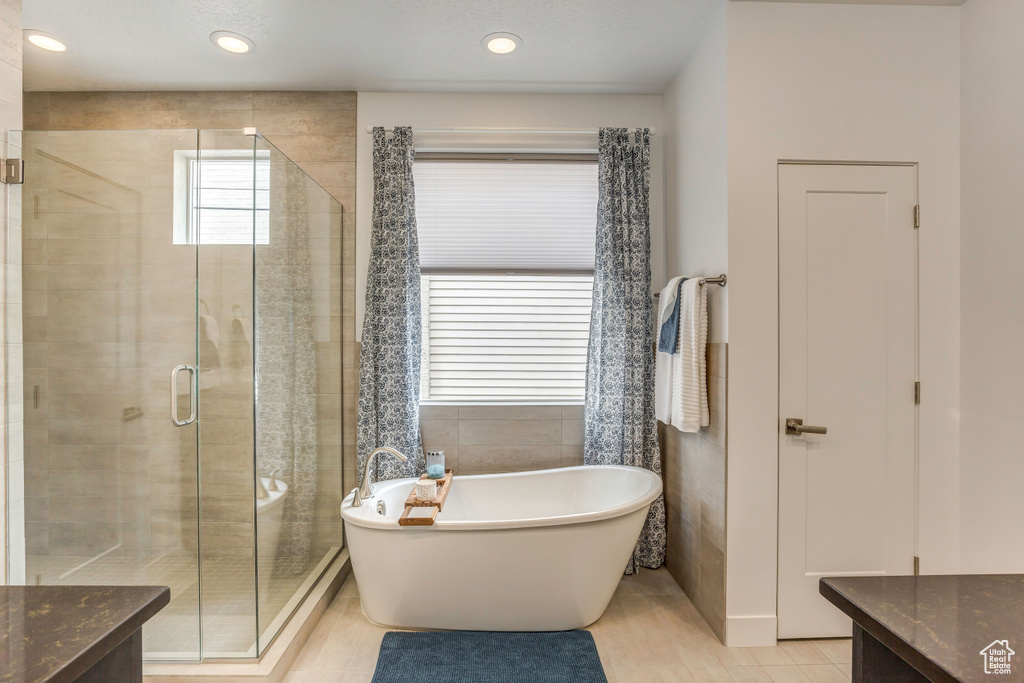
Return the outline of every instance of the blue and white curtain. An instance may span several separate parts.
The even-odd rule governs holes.
[[[624,128],[602,128],[599,132],[599,190],[593,296],[586,378],[584,462],[588,465],[626,465],[644,468],[660,474],[661,468],[655,411],[650,254],[649,203],[650,164],[649,129],[638,129],[632,138]],[[656,568],[665,562],[666,530],[664,499],[660,495],[652,507],[625,573],[633,573],[637,566]]]
[[[421,359],[421,287],[413,176],[414,147],[411,127],[397,127],[389,139],[381,126],[373,129],[373,201],[370,263],[367,278],[364,321],[361,342],[357,448],[359,477],[363,471],[367,456],[376,447],[389,446],[408,456],[404,463],[389,455],[378,456],[375,481],[413,476],[424,471],[419,428],[420,369]]]

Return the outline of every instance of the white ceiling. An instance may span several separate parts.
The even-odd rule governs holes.
[[[320,90],[659,93],[669,84],[702,31],[709,12],[721,0],[24,0],[24,26],[56,34],[69,46],[66,53],[50,53],[25,45],[25,90],[316,89]],[[208,34],[225,29],[250,37],[258,47],[252,55],[236,56],[213,47]],[[483,35],[499,31],[514,32],[523,38],[522,48],[509,56],[491,55],[479,45]]]

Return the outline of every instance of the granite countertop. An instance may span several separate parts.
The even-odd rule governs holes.
[[[170,588],[163,586],[0,586],[0,683],[27,683],[72,681],[103,657],[141,626],[170,601]]]
[[[950,575],[946,576],[890,576],[823,578],[819,585],[820,593],[849,616],[865,630],[933,681],[1024,681],[1024,575]],[[996,641],[1003,641],[1016,653],[1010,659],[1012,673],[993,676],[985,673],[985,658],[980,652]]]

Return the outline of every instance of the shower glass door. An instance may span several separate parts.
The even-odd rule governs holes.
[[[256,506],[260,503],[255,486],[254,261],[253,244],[266,237],[266,155],[255,154],[256,135],[237,130],[200,130],[198,157],[188,160],[187,169],[194,198],[189,207],[189,224],[180,239],[199,245],[198,321],[200,430],[200,513],[203,658],[255,657],[257,653],[256,554]]]
[[[340,204],[254,129],[160,131],[28,131],[21,133],[27,180],[21,189],[21,222],[8,225],[11,244],[22,238],[24,325],[24,474],[14,443],[20,400],[8,400],[12,510],[24,502],[25,515],[9,514],[11,580],[31,584],[169,585],[172,601],[143,628],[144,656],[151,661],[260,656],[341,548],[342,530],[337,506],[342,497],[342,214]],[[18,315],[8,312],[7,335],[12,379],[20,365]]]
[[[25,551],[10,561],[28,584],[158,584],[171,586],[171,602],[146,625],[143,637],[146,658],[195,660],[201,657],[200,622],[198,427],[195,417],[194,370],[197,365],[197,245],[176,239],[175,195],[188,191],[177,175],[176,160],[198,154],[197,131],[82,131],[22,133],[23,157],[29,170],[22,190],[24,383]]]

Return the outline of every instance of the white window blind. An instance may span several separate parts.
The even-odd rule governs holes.
[[[189,212],[189,220],[186,240],[188,244],[226,245],[269,244],[270,159],[258,159],[254,162],[251,157],[204,158],[205,158],[188,160]]]
[[[578,401],[583,399],[592,294],[592,276],[522,275],[427,275],[423,277],[423,350],[421,398],[425,399],[463,401]]]
[[[413,165],[421,268],[424,273],[463,271],[510,271],[593,272],[597,202],[597,164],[584,162],[545,162],[529,161],[501,162],[418,160]]]

